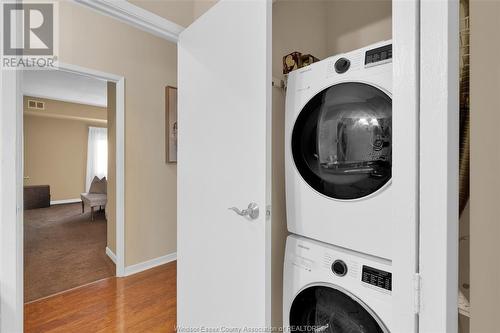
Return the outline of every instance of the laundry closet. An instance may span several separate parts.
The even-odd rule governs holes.
[[[459,9],[451,2],[420,2],[396,1],[219,1],[178,36],[178,106],[179,110],[178,175],[177,324],[188,327],[234,327],[293,326],[302,329],[353,331],[385,332],[454,331],[457,323],[456,303],[457,297],[456,264],[458,207],[455,180],[458,139],[458,117],[454,76],[458,71],[458,31],[454,19]],[[440,59],[430,58],[436,48]],[[421,298],[428,301],[425,307],[420,306]]]
[[[277,262],[284,260],[285,240],[288,234],[285,193],[285,165],[289,160],[285,161],[285,149],[289,148],[290,142],[285,142],[285,115],[285,101],[288,82],[288,75],[283,73],[285,64],[284,57],[289,54],[296,52],[322,60],[333,56],[362,48],[372,44],[385,41],[385,45],[390,45],[392,36],[392,1],[278,1],[273,3],[273,23],[272,72],[273,78],[272,103],[273,173],[273,208],[272,212],[273,228],[273,259]],[[278,265],[273,265],[273,325],[277,326],[281,325],[286,312],[281,305],[283,298],[283,268]],[[304,67],[295,71],[308,70]]]

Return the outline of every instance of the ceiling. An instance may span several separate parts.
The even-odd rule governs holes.
[[[107,107],[107,82],[103,80],[68,72],[57,70],[30,70],[23,72],[23,78],[22,89],[23,95],[28,96],[43,98],[96,106]]]

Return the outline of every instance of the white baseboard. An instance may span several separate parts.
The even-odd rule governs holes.
[[[161,265],[174,261],[177,259],[177,253],[175,252],[170,254],[169,254],[143,262],[129,266],[125,266],[125,276],[127,276],[135,274],[152,268]]]
[[[108,247],[106,247],[106,253],[111,260],[116,264],[116,256],[114,252]]]
[[[81,200],[80,198],[76,198],[74,199],[70,199],[58,200],[50,201],[50,205],[66,204],[73,203],[77,203],[81,202]]]

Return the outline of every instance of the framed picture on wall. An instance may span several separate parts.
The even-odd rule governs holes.
[[[165,100],[166,114],[166,163],[177,163],[177,136],[178,132],[177,117],[177,88],[169,86],[167,86],[165,90],[165,94],[166,102]]]

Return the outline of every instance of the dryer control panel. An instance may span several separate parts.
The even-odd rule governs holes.
[[[374,66],[380,64],[386,63],[392,61],[392,44],[389,44],[384,46],[369,50],[366,51],[365,56],[365,66],[367,67]]]
[[[392,273],[374,268],[369,266],[363,265],[362,272],[362,278],[361,276],[362,281],[371,285],[391,291],[392,289]]]

